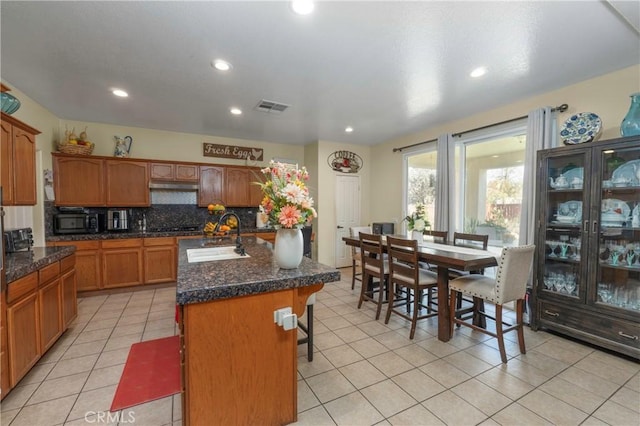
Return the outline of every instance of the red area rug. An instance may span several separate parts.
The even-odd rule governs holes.
[[[181,389],[180,370],[179,335],[137,343],[132,345],[118,386],[110,410],[112,412],[179,393]]]

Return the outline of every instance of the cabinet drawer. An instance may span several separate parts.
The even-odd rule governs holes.
[[[176,239],[173,237],[159,237],[157,238],[147,238],[143,239],[143,242],[144,246],[171,246],[176,244]]]
[[[39,279],[39,285],[42,285],[58,277],[60,273],[60,266],[59,262],[56,262],[42,268],[38,271]]]
[[[136,247],[142,247],[142,239],[116,239],[114,240],[106,240],[102,241],[102,248],[105,249],[119,248]]]
[[[640,328],[637,323],[607,316],[589,311],[576,310],[544,301],[539,301],[539,316],[542,324],[561,330],[574,331],[579,334],[593,336],[604,339],[637,349],[640,349]]]
[[[34,272],[13,282],[8,284],[7,299],[7,303],[10,304],[16,301],[22,297],[36,290],[38,283],[38,272]]]
[[[87,250],[100,250],[100,241],[96,240],[94,241],[73,241],[57,242],[53,243],[56,247],[67,246],[76,246],[76,251]]]
[[[74,268],[76,260],[76,258],[75,254],[68,256],[60,260],[60,272],[63,273]]]

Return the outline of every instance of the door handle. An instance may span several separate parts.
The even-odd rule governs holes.
[[[339,226],[338,224],[337,229],[344,229],[344,227],[343,226]]]

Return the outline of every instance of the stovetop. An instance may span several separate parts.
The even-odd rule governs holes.
[[[184,231],[182,232],[191,231],[196,231],[200,229],[200,227],[196,225],[190,225],[186,226],[177,226],[155,227],[149,227],[146,232],[175,232]]]

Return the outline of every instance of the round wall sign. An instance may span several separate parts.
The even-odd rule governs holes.
[[[328,157],[327,161],[330,167],[335,171],[347,173],[356,173],[363,167],[363,162],[360,156],[352,152],[348,151],[336,151]]]

